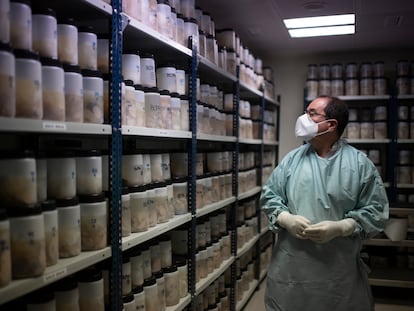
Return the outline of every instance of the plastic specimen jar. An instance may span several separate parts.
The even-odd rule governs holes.
[[[147,202],[148,200],[146,187],[129,187],[130,199],[130,203],[131,225],[131,232],[142,232],[148,230],[148,206]]]
[[[186,153],[171,153],[170,156],[171,174],[173,178],[187,177],[188,173],[188,154]]]
[[[133,294],[128,294],[124,296],[123,297],[122,299],[123,303],[123,310],[126,311],[135,311],[136,309],[135,299]]]
[[[171,8],[168,0],[158,0],[157,3],[157,20],[158,32],[170,38],[172,33],[171,9]]]
[[[33,11],[32,18],[32,48],[40,54],[40,56],[45,57],[56,59],[58,58],[58,49],[57,26],[57,22],[56,15],[55,11],[49,8],[41,8],[41,9]]]
[[[79,66],[83,69],[96,70],[98,69],[97,64],[97,35],[92,31],[92,27],[84,27],[78,29],[78,58]]]
[[[21,0],[16,1],[10,1],[10,40],[13,48],[18,49],[23,49],[32,50],[32,10],[29,1]]]
[[[168,211],[167,206],[168,202],[167,199],[167,188],[165,184],[166,183],[162,183],[160,187],[154,189],[154,203],[157,214],[157,221],[158,223],[162,223],[168,221]]]
[[[143,127],[145,127],[145,94],[141,85],[136,85],[134,86],[135,90],[134,95],[135,93],[136,111],[136,118],[135,122],[136,126]]]
[[[179,284],[179,275],[176,266],[172,266],[164,269],[163,270],[165,282],[165,302],[166,306],[172,306],[178,304],[180,298],[179,287],[177,287],[177,284]]]
[[[83,79],[84,97],[84,123],[91,123],[102,124],[104,120],[103,111],[104,107],[103,96],[103,82],[102,75],[99,71],[89,70],[82,70]]]
[[[155,62],[153,54],[149,54],[147,53],[142,55],[140,59],[141,75],[141,82],[142,86],[147,87],[156,87],[156,77]]]
[[[15,117],[37,119],[42,119],[43,115],[42,94],[42,75],[41,64],[37,53],[26,50],[16,50],[14,51],[16,58],[16,113]]]
[[[129,256],[124,254],[122,260],[123,261],[122,266],[122,295],[127,295],[131,292],[132,288],[131,275],[131,262]]]
[[[133,288],[132,292],[133,292],[136,309],[137,310],[144,310],[146,309],[145,302],[145,295],[143,286],[138,286],[134,288]]]
[[[15,65],[15,57],[10,46],[1,42],[0,43],[0,95],[2,99],[0,103],[0,116],[5,117],[14,117],[16,112],[16,96]],[[1,11],[1,2],[0,4],[0,13]]]
[[[158,291],[156,279],[152,277],[145,280],[143,285],[144,289],[145,297],[145,307],[146,311],[159,311],[160,303],[158,300]]]
[[[151,183],[152,178],[151,177],[151,159],[150,154],[144,154],[143,157],[143,178],[144,184],[148,184]]]
[[[58,24],[57,27],[58,52],[58,57],[60,61],[72,65],[78,65],[78,30],[73,19],[68,19],[63,22]]]
[[[144,158],[142,154],[124,154],[122,157],[122,177],[126,182],[128,186],[138,186],[144,184]]]
[[[83,251],[97,250],[106,247],[107,241],[107,221],[108,217],[107,212],[107,205],[104,194],[100,193],[95,195],[80,195],[79,198],[81,214],[81,246]]]
[[[155,192],[156,190],[152,187],[148,187],[147,194],[147,203],[148,215],[147,213],[148,221],[148,225],[149,227],[153,227],[157,225],[158,221],[158,214],[157,209],[155,203],[155,196],[156,196]]]
[[[145,107],[146,127],[151,128],[163,128],[162,120],[160,115],[161,113],[161,101],[160,94],[157,88],[144,88],[145,96]]]
[[[177,90],[176,73],[176,68],[174,64],[165,64],[167,65],[159,66],[156,71],[157,87],[160,90],[166,90],[170,92],[176,92]]]
[[[176,215],[182,215],[187,213],[188,211],[187,196],[187,182],[183,181],[181,182],[177,182],[173,183],[174,208],[175,214]]]
[[[42,275],[46,267],[45,242],[44,219],[39,205],[27,205],[25,206],[20,206],[17,208],[11,208],[7,211],[10,217],[10,232],[12,267],[12,271],[13,279],[21,278],[34,277]]]
[[[43,110],[43,119],[47,120],[60,121],[62,122],[65,121],[65,97],[64,90],[65,86],[64,79],[64,71],[60,62],[54,59],[50,58],[41,58],[42,66],[42,88]]]
[[[48,267],[57,263],[59,257],[58,240],[58,216],[56,208],[55,200],[48,200],[41,203],[42,212],[44,217],[45,239],[46,264]]]
[[[85,271],[80,275],[78,283],[79,291],[79,311],[104,311],[104,283],[101,271],[98,271],[94,269],[90,269]]]
[[[0,158],[0,199],[2,203],[8,205],[33,204],[37,203],[37,189],[36,166],[36,161],[32,152],[28,151],[22,152],[3,152]]]
[[[7,214],[6,209],[0,209],[0,273],[0,288],[9,284],[11,280],[12,273],[11,258],[10,231],[10,222]]]
[[[126,54],[122,54],[122,71],[123,79],[126,80],[132,80],[134,85],[135,84],[141,84],[141,67],[140,56],[136,53],[124,53]]]
[[[158,294],[158,300],[160,311],[164,311],[166,306],[165,301],[165,280],[162,270],[154,272],[154,273],[156,279]]]
[[[174,130],[181,130],[181,103],[180,98],[178,93],[171,93],[171,129]]]
[[[81,74],[80,67],[75,65],[64,65],[64,77],[65,105],[65,120],[68,122],[83,122],[84,118],[83,99],[83,78]]]
[[[39,290],[28,297],[27,302],[26,309],[24,310],[31,311],[55,311],[56,309],[56,305],[55,298],[53,293],[49,291],[45,291]]]
[[[180,126],[182,131],[189,131],[189,101],[187,96],[185,95],[181,95],[180,98],[181,107],[180,114],[181,122],[181,126]]]
[[[133,250],[129,252],[131,264],[131,281],[133,290],[138,286],[142,286],[144,281],[143,268],[143,257],[140,250],[138,248],[134,248]]]
[[[64,258],[76,256],[80,254],[81,250],[81,230],[80,207],[79,202],[77,197],[69,199],[60,199],[56,200],[56,204],[58,212],[59,252],[59,257]]]
[[[171,129],[172,125],[171,124],[171,97],[169,91],[165,90],[161,90],[163,91],[160,91],[160,112],[159,121],[160,121],[157,128],[170,129]]]
[[[124,81],[125,85],[124,87],[125,91],[125,96],[122,97],[121,113],[122,119],[122,125],[131,126],[135,126],[136,124],[136,115],[137,111],[136,108],[135,93],[135,89],[133,86],[133,82],[130,80],[126,80]]]
[[[56,310],[71,311],[79,311],[79,292],[78,285],[77,281],[73,278],[66,278],[61,281],[57,283],[54,292],[56,304]]]
[[[109,49],[110,51],[109,42],[109,38],[106,38],[102,37],[97,39],[97,66],[98,70],[104,73],[109,73]]]
[[[9,43],[10,39],[10,1],[8,0],[1,0],[0,3],[0,42],[2,42]]]
[[[59,153],[48,156],[47,161],[47,188],[48,198],[58,199],[71,198],[76,195],[76,161],[73,153],[68,152],[66,153]]]
[[[77,194],[87,195],[92,194],[97,194],[102,192],[102,159],[101,152],[97,150],[87,150],[78,152],[76,159],[76,168],[77,172],[76,177],[76,182]]]

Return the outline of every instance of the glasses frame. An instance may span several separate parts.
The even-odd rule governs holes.
[[[315,116],[319,116],[327,118],[325,117],[328,117],[324,114],[317,113],[316,111],[312,110],[304,110],[304,114],[305,112],[308,116],[309,117],[311,118]]]

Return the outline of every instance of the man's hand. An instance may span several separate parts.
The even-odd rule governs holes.
[[[289,212],[284,211],[279,214],[277,221],[281,227],[285,228],[291,235],[297,238],[302,239],[306,239],[306,238],[303,233],[305,229],[309,226],[311,222],[303,216],[290,214]]]
[[[320,243],[324,243],[328,242],[337,237],[343,237],[348,236],[352,234],[355,228],[356,223],[354,219],[350,218],[348,218],[338,221],[323,221],[313,225],[308,226],[304,231],[304,236],[310,239],[315,242]]]

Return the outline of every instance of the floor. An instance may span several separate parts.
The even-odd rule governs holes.
[[[264,295],[266,284],[266,280],[264,280],[259,286],[258,290],[255,292],[243,310],[244,311],[263,311],[265,310],[264,301]],[[414,306],[390,305],[392,304],[376,304],[375,307],[375,311],[414,311]]]

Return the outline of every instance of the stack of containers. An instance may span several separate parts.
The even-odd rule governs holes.
[[[104,104],[103,100],[104,88],[102,72],[107,73],[109,66],[109,48],[107,39],[98,40],[96,35],[90,27],[86,29],[78,29],[72,19],[58,21],[55,13],[52,9],[38,6],[31,6],[30,1],[6,1],[5,12],[9,12],[10,19],[6,18],[0,45],[0,59],[2,75],[6,78],[3,82],[7,100],[3,101],[0,108],[0,116],[9,117],[37,119],[42,120],[95,123],[103,123]]]
[[[354,62],[349,62],[344,66],[340,63],[334,63],[331,65],[324,63],[319,65],[313,64],[308,65],[306,86],[307,90],[307,99],[310,100],[320,95],[341,96],[355,96],[362,95],[366,96],[379,95],[383,95],[387,94],[387,79],[384,72],[384,61],[377,61],[373,63],[369,62],[364,62],[359,65]]]

